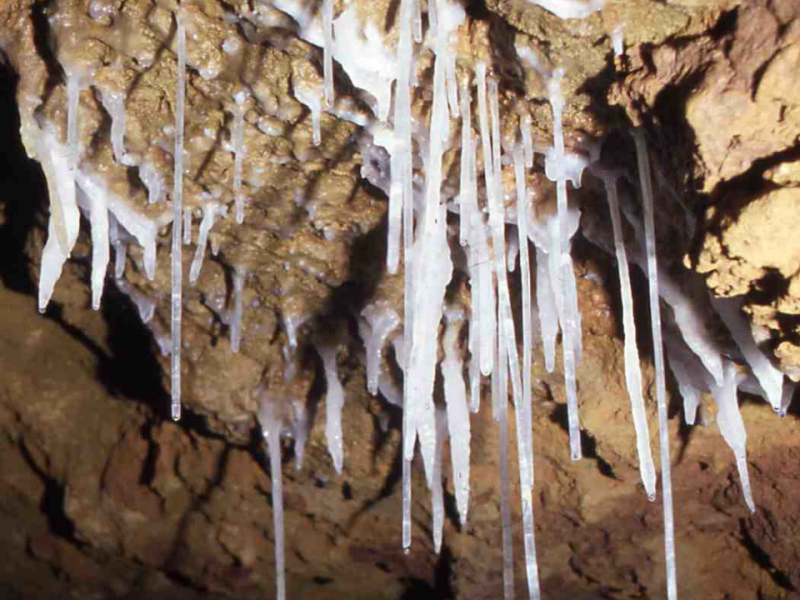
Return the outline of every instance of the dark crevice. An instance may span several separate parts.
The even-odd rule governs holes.
[[[462,528],[455,495],[448,492],[446,486],[443,484],[443,496],[445,516],[452,522],[455,529],[460,533],[462,532]]]
[[[210,501],[213,491],[219,487],[226,472],[232,446],[224,445],[220,454],[215,472],[202,491],[194,496],[190,505],[182,514],[178,523],[177,531],[171,545],[170,553],[164,563],[163,571],[169,579],[185,587],[189,587],[196,590],[205,590],[180,572],[180,565],[185,561],[191,563],[191,557],[185,554],[188,550],[185,542],[191,519],[195,515],[202,513],[205,505]]]
[[[792,592],[797,591],[788,574],[776,568],[769,556],[756,542],[751,535],[744,520],[740,520],[740,526],[741,540],[743,545],[747,550],[750,556],[762,569],[768,573],[776,584],[784,589]]]
[[[708,196],[699,196],[703,202],[698,204],[698,211],[703,212],[709,206],[713,204],[716,210],[708,221],[703,218],[698,219],[699,226],[690,255],[692,264],[698,264],[700,255],[703,249],[703,241],[707,234],[718,232],[725,221],[735,217],[750,203],[756,195],[768,192],[776,188],[775,184],[768,181],[764,176],[767,171],[775,168],[784,163],[790,163],[800,160],[800,143],[790,148],[755,160],[745,172],[719,183]]]
[[[56,86],[65,79],[63,70],[54,52],[55,46],[50,38],[50,24],[46,6],[53,3],[49,1],[43,2],[34,2],[31,8],[31,19],[34,25],[33,38],[37,54],[44,62],[47,72],[47,78],[45,82],[42,105],[46,104]]]
[[[748,300],[756,304],[770,304],[774,298],[781,297],[789,294],[789,289],[790,279],[788,279],[781,273],[779,269],[772,267],[761,267],[765,274],[753,283],[751,290],[748,296]]]
[[[738,24],[739,14],[739,9],[736,7],[729,11],[723,12],[714,27],[708,31],[708,35],[715,41],[719,41],[735,32]]]
[[[568,410],[566,402],[557,402],[550,412],[549,419],[552,423],[556,424],[564,431],[568,433],[569,431],[568,414]]]
[[[207,439],[211,439],[230,443],[230,441],[221,434],[213,430],[208,426],[208,422],[203,415],[183,409],[181,419],[174,424],[190,435],[189,439],[194,443],[194,437],[201,437]],[[162,409],[166,413],[169,409],[169,400],[165,398]],[[256,433],[260,433],[260,431],[255,431],[251,439],[251,444]]]
[[[73,522],[67,515],[64,509],[66,486],[44,471],[38,466],[23,440],[20,440],[19,447],[21,456],[32,471],[40,478],[44,485],[44,490],[39,507],[42,513],[46,516],[50,532],[55,536],[69,541],[74,544],[81,546],[80,542],[75,535],[75,526]]]
[[[771,54],[769,58],[764,61],[753,73],[750,93],[752,102],[756,102],[756,95],[762,79],[767,71],[773,60],[781,51],[782,49],[780,48]]]
[[[352,487],[348,482],[344,482],[342,486],[342,497],[345,501],[349,501],[353,499],[353,492]]]
[[[147,454],[143,463],[142,470],[139,479],[139,484],[149,488],[154,480],[156,473],[156,467],[159,454],[159,446],[152,438],[152,429],[154,425],[154,421],[148,421],[142,427],[142,438],[146,440],[148,444]]]
[[[715,187],[711,194],[712,198],[726,200],[718,203],[721,209],[716,212],[711,222],[710,227],[718,226],[723,219],[737,213],[750,202],[752,195],[761,192],[769,191],[773,186],[764,178],[765,172],[784,163],[791,163],[800,160],[800,144],[760,158],[754,161],[748,170],[741,174],[721,182]]]
[[[199,592],[204,592],[208,589],[198,584],[182,573],[174,569],[168,569],[163,571],[164,576],[177,586]]]
[[[581,431],[582,439],[583,453],[584,457],[596,460],[599,471],[605,476],[616,480],[617,478],[610,464],[597,453],[597,443],[595,437],[590,434],[586,431]]]

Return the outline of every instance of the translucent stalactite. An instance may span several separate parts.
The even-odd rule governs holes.
[[[669,600],[677,600],[677,585],[672,487],[665,375],[658,283],[658,273],[653,203],[654,199],[648,155],[643,131],[637,128],[634,132],[637,154],[637,160],[644,206],[650,309],[654,359],[656,375],[656,392],[658,408],[663,509],[664,517],[667,590]]]
[[[280,438],[282,423],[279,418],[277,405],[263,394],[259,416],[263,434],[267,442],[272,486],[271,490],[275,545],[275,560],[277,600],[285,600],[286,596],[285,569],[285,544],[282,481],[281,444]]]
[[[173,420],[179,420],[181,415],[181,322],[182,300],[182,245],[183,177],[184,122],[186,55],[186,34],[180,13],[176,15],[177,25],[177,39],[178,55],[175,118],[174,178],[173,201],[172,248],[171,260],[172,272],[171,309],[171,412]]]
[[[450,438],[452,466],[456,503],[461,524],[466,524],[468,511],[470,484],[470,453],[471,429],[466,390],[463,375],[463,362],[457,341],[463,325],[463,314],[450,312],[448,316],[448,323],[442,342],[444,358],[441,364],[447,410],[447,424]]]
[[[341,475],[343,463],[342,409],[345,401],[344,390],[338,376],[336,356],[337,346],[320,342],[315,345],[323,364],[327,388],[326,395],[326,420],[325,431],[327,447],[332,459],[336,473]]]
[[[244,285],[247,274],[247,270],[241,266],[236,266],[234,270],[232,279],[234,288],[233,292],[234,304],[233,316],[230,329],[231,343],[231,350],[235,353],[239,353],[242,333],[243,307],[243,293]]]
[[[636,437],[641,477],[649,499],[654,501],[656,492],[656,474],[650,446],[649,430],[642,391],[642,379],[634,318],[633,297],[630,278],[630,273],[623,235],[617,195],[616,174],[603,174],[606,189],[614,236],[614,242],[620,280],[623,315],[625,376],[630,399]]]
[[[553,128],[555,169],[557,174],[558,242],[555,247],[560,256],[556,261],[551,257],[551,278],[555,277],[553,285],[557,302],[560,294],[564,305],[562,328],[562,343],[568,412],[568,424],[570,439],[571,460],[579,460],[582,456],[580,426],[575,368],[577,361],[575,353],[575,336],[581,336],[576,315],[573,311],[570,300],[570,284],[574,285],[574,275],[569,254],[569,236],[567,232],[568,206],[565,149],[564,145],[563,122],[564,99],[561,89],[561,80],[564,71],[556,70],[547,81],[548,94],[553,113]]]

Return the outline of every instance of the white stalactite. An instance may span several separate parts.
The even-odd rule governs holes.
[[[263,395],[259,414],[259,418],[264,436],[267,442],[270,462],[270,470],[272,486],[271,490],[274,534],[275,542],[275,560],[277,600],[286,600],[285,567],[284,515],[283,506],[281,449],[280,436],[282,423],[278,416],[278,408],[273,401],[268,399]]]
[[[444,494],[442,478],[442,460],[444,440],[447,438],[447,416],[444,410],[440,408],[435,408],[435,422],[436,440],[432,478],[432,483],[430,487],[432,508],[434,549],[438,556],[441,548],[444,519]]]
[[[244,134],[245,112],[244,103],[247,97],[247,93],[243,90],[234,95],[234,99],[235,103],[233,107],[234,119],[232,133],[232,143],[234,154],[234,177],[233,190],[235,202],[235,219],[238,224],[242,224],[244,219],[244,205],[245,199],[242,189],[242,179],[243,163],[245,156]],[[318,126],[315,124],[315,141],[318,134]]]
[[[124,143],[124,137],[126,129],[126,116],[125,101],[126,97],[125,93],[115,92],[101,91],[100,96],[101,102],[104,108],[111,118],[111,130],[110,135],[115,159],[118,163],[131,166],[133,163],[128,156],[125,150]]]
[[[333,28],[334,0],[324,0],[323,7],[323,34],[324,38],[323,59],[324,89],[324,96],[327,108],[332,108],[335,102],[333,68]]]
[[[532,120],[531,116],[526,114],[521,117],[521,122],[520,126],[524,149],[525,157],[525,167],[529,169],[533,167],[534,153],[534,149],[532,135]]]
[[[366,349],[367,388],[370,394],[377,395],[384,347],[389,337],[400,324],[400,317],[387,302],[380,301],[366,307],[361,313],[362,318],[359,322],[360,333]]]
[[[717,424],[722,437],[731,449],[734,455],[741,482],[744,499],[751,513],[755,513],[755,506],[752,494],[747,465],[746,444],[746,431],[737,400],[737,377],[735,367],[731,361],[726,361],[724,367],[724,381],[722,386],[711,385],[713,395],[718,405]]]
[[[536,288],[537,301],[545,362],[545,367],[548,373],[552,373],[555,369],[556,343],[558,332],[558,314],[549,266],[549,256],[543,248],[536,246],[537,263]]]
[[[404,430],[404,450],[407,457],[413,456],[415,433],[419,438],[424,467],[429,486],[431,482],[436,437],[433,404],[433,396],[439,324],[442,316],[445,290],[452,277],[452,264],[447,238],[446,210],[441,203],[442,159],[449,132],[449,121],[447,115],[444,65],[447,59],[444,50],[445,45],[440,35],[437,45],[439,50],[434,66],[434,91],[429,134],[430,145],[425,172],[426,181],[425,206],[420,234],[413,249],[417,267],[412,275],[413,317],[412,346],[408,368],[410,388],[404,408],[413,418],[415,429]]]
[[[766,354],[758,347],[747,322],[741,311],[742,299],[738,298],[720,298],[712,297],[712,304],[730,331],[733,338],[765,392],[768,400],[776,412],[781,412],[784,374],[773,366]]]
[[[474,232],[477,238],[479,274],[480,302],[482,314],[480,337],[480,361],[482,375],[489,376],[493,369],[496,326],[495,293],[492,272],[494,262],[491,257],[492,251],[484,241],[486,236],[482,213],[478,209],[473,214],[475,219]],[[486,63],[479,62],[476,67],[478,94],[478,111],[484,166],[485,187],[487,195],[495,193],[494,176],[492,164],[492,154],[486,94]]]
[[[315,345],[322,361],[327,385],[326,398],[326,420],[325,431],[327,447],[332,459],[336,472],[340,475],[342,471],[343,461],[342,409],[345,401],[344,390],[338,377],[336,355],[337,346],[320,342]]]
[[[66,153],[60,152],[61,147],[49,132],[42,131],[37,150],[48,184],[51,214],[48,223],[48,237],[42,254],[40,272],[38,306],[40,312],[44,312],[52,296],[56,284],[61,275],[64,264],[69,257],[77,239],[80,223],[80,215],[77,204],[75,179]]]
[[[517,198],[517,221],[520,250],[520,266],[522,286],[523,348],[522,377],[523,393],[521,406],[517,406],[517,413],[523,415],[523,421],[518,430],[518,448],[531,448],[530,479],[530,486],[524,485],[522,461],[520,461],[521,482],[520,489],[523,519],[523,528],[526,570],[530,600],[538,600],[541,596],[536,552],[532,492],[534,481],[533,459],[532,455],[533,441],[531,406],[532,383],[531,379],[532,359],[532,328],[530,266],[528,248],[527,217],[527,195],[524,168],[525,164],[524,149],[516,145],[513,152]]]
[[[203,214],[199,229],[197,246],[193,260],[190,269],[189,279],[191,286],[195,285],[201,271],[207,247],[209,234],[214,224],[216,216],[227,217],[227,207],[216,202],[208,201],[203,206]]]
[[[123,278],[127,256],[127,245],[126,241],[122,239],[122,234],[117,219],[113,215],[109,215],[109,237],[111,245],[114,247],[115,254],[114,279],[119,279]]]
[[[656,473],[651,451],[649,431],[642,390],[642,380],[634,317],[634,309],[629,266],[625,247],[617,194],[616,174],[604,173],[603,178],[606,189],[614,236],[614,242],[618,267],[623,316],[625,375],[631,406],[636,435],[640,474],[649,500],[655,500],[656,490]]]
[[[511,510],[510,503],[510,484],[507,409],[508,402],[507,391],[507,362],[504,350],[501,346],[502,342],[498,340],[496,359],[496,369],[492,379],[493,404],[498,407],[497,418],[499,431],[500,491],[500,507],[502,532],[503,566],[504,600],[514,600],[515,596],[514,587],[514,566]]]
[[[470,236],[470,230],[471,216],[477,201],[477,192],[476,181],[471,177],[472,171],[469,165],[474,158],[472,147],[471,116],[471,96],[469,86],[465,79],[461,89],[461,121],[462,125],[461,133],[460,168],[459,211],[460,222],[459,227],[459,240],[461,245],[465,246]]]
[[[185,207],[183,213],[183,242],[185,246],[191,244],[192,213],[192,209],[189,207]]]
[[[559,257],[550,257],[551,279],[555,277],[553,284],[557,305],[559,297],[563,298],[564,318],[562,325],[562,343],[568,411],[568,424],[570,440],[570,451],[572,460],[579,460],[582,456],[577,390],[575,370],[578,360],[575,351],[575,336],[581,336],[577,320],[578,315],[573,313],[570,286],[574,284],[574,275],[569,250],[569,237],[567,233],[568,205],[567,193],[566,162],[563,131],[563,120],[564,100],[561,88],[562,70],[557,69],[547,81],[548,96],[553,110],[554,124],[553,128],[555,169],[557,174],[556,188],[557,192],[558,244]]]
[[[669,600],[677,600],[677,581],[675,555],[675,543],[668,420],[660,306],[659,301],[657,255],[654,216],[654,199],[648,154],[643,131],[637,128],[633,133],[636,146],[638,167],[644,205],[645,225],[645,236],[647,257],[650,307],[656,382],[656,392],[658,408],[663,509],[664,515],[667,596]]]
[[[179,420],[181,415],[181,322],[182,300],[182,234],[181,230],[183,207],[183,168],[185,81],[186,61],[186,35],[180,12],[176,13],[178,58],[176,90],[174,170],[172,242],[171,264],[172,268],[171,312],[171,412],[173,420]]]
[[[453,484],[460,521],[462,525],[466,524],[468,511],[470,484],[469,478],[470,468],[470,451],[471,429],[469,412],[467,402],[466,389],[463,376],[463,362],[457,341],[463,325],[463,314],[450,312],[448,316],[448,323],[442,342],[444,358],[441,364],[441,370],[444,382],[444,391],[447,408],[447,422],[451,444],[451,457],[454,482]]]
[[[110,256],[109,235],[109,220],[108,201],[106,197],[96,194],[88,196],[92,244],[92,269],[91,276],[92,306],[94,310],[99,310]]]
[[[236,266],[232,275],[234,291],[233,289],[234,306],[233,317],[230,329],[230,340],[232,353],[239,353],[242,333],[243,307],[243,290],[247,274],[247,270],[241,266]]]

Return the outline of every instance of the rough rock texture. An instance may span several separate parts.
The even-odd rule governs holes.
[[[795,380],[800,375],[794,305],[798,290],[791,283],[800,265],[792,232],[797,226],[798,144],[799,109],[794,79],[800,52],[800,6],[789,0],[739,2],[734,9],[717,13],[718,21],[703,34],[669,40],[666,44],[633,49],[631,71],[614,89],[611,100],[624,106],[629,117],[651,123],[651,131],[663,141],[663,161],[674,169],[675,187],[704,211],[701,231],[686,263],[707,276],[708,287],[719,296],[744,296],[744,307],[766,348],[772,351],[781,368]]]
[[[385,274],[385,161],[356,123],[323,112],[321,146],[312,144],[312,117],[293,90],[321,85],[321,53],[277,21],[255,15],[261,3],[204,0],[187,6],[188,48],[186,205],[194,209],[193,244],[202,205],[211,198],[230,205],[229,218],[217,220],[199,281],[184,288],[183,391],[187,414],[179,425],[166,421],[169,360],[158,348],[169,330],[169,227],[160,232],[157,276],[146,279],[141,249],[130,243],[124,290],[108,278],[101,312],[89,311],[90,243],[86,225],[45,316],[36,313],[34,297],[48,201],[41,175],[23,153],[35,155],[39,122],[51,122],[66,140],[66,85],[59,59],[79,66],[92,82],[80,92],[79,136],[86,168],[102,174],[113,192],[153,219],[170,212],[168,203],[150,204],[136,168],[115,162],[103,93],[126,92],[125,150],[138,161],[148,160],[166,174],[164,188],[171,191],[175,83],[174,1],[0,0],[0,48],[11,66],[3,71],[3,139],[14,139],[0,210],[0,498],[0,594],[5,598],[271,598],[274,594],[272,482],[255,418],[259,384],[295,368],[298,395],[308,400],[312,425],[303,468],[295,471],[291,442],[284,445],[288,590],[290,598],[497,598],[502,588],[497,428],[487,405],[473,420],[470,523],[460,527],[448,476],[444,546],[439,557],[432,551],[430,502],[420,464],[414,463],[413,550],[404,556],[400,541],[400,411],[365,391],[364,352],[355,321],[363,306],[380,299],[401,307],[402,277]],[[546,67],[565,66],[567,145],[576,150],[608,134],[604,158],[621,168],[634,165],[631,142],[618,132],[638,123],[647,126],[660,187],[658,227],[665,269],[681,281],[698,271],[716,295],[745,296],[745,309],[788,374],[800,373],[796,223],[800,167],[797,80],[800,10],[793,0],[623,0],[582,21],[564,21],[522,0],[473,2],[459,41],[460,73],[488,56],[501,83],[504,137],[511,141],[520,113],[533,114],[536,144],[550,144],[552,119],[543,81],[514,58],[514,44],[536,47]],[[535,357],[534,411],[537,541],[545,598],[662,598],[664,582],[661,508],[647,502],[639,481],[633,428],[624,380],[618,285],[615,264],[582,239],[575,248],[585,347],[579,373],[585,460],[569,462],[563,373],[546,374],[539,350]],[[742,500],[732,455],[714,426],[714,410],[703,405],[703,426],[682,426],[677,391],[671,388],[679,585],[683,598],[797,598],[800,541],[795,505],[799,433],[796,413],[780,422],[760,400],[742,399],[757,514],[750,516]],[[343,474],[336,476],[325,443],[324,378],[313,343],[326,335],[341,342],[337,365],[345,389]],[[250,92],[245,104],[245,224],[232,220],[234,99],[244,85]],[[607,231],[607,212],[598,182],[588,174],[577,196],[587,229]],[[242,352],[232,353],[229,331],[234,269],[246,268]],[[366,119],[371,102],[340,75],[336,111]],[[554,189],[537,167],[528,177],[541,215],[554,209]],[[155,302],[155,315],[146,328],[140,323],[130,290]],[[644,363],[651,434],[657,431],[650,361]],[[523,555],[516,477],[512,484],[516,557]],[[391,14],[393,3],[378,2],[363,11],[370,19]],[[422,85],[413,104],[418,115],[429,111],[429,92]],[[643,278],[634,278],[641,324],[646,318]],[[610,37],[620,26],[627,53],[614,57]],[[188,273],[195,246],[184,248],[184,273]],[[457,189],[457,167],[451,167],[445,185]],[[240,46],[235,54],[221,50],[228,39]],[[517,590],[524,590],[524,570],[517,568]],[[640,344],[647,353],[646,326],[640,326]],[[449,151],[444,165],[457,165],[457,152]]]

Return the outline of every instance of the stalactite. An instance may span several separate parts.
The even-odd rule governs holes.
[[[171,411],[173,420],[179,420],[181,415],[181,323],[182,301],[182,235],[181,230],[183,206],[183,168],[185,81],[186,63],[186,34],[180,13],[176,14],[177,28],[178,62],[177,69],[175,121],[174,179],[173,200],[172,249],[171,334],[172,345],[171,350]]]
[[[617,196],[617,174],[604,173],[602,177],[605,185],[612,223],[620,283],[623,313],[625,377],[632,408],[632,414],[636,433],[640,472],[643,483],[649,499],[654,501],[656,492],[656,474],[651,452],[649,431],[642,392],[642,379],[636,334],[633,306],[633,296],[631,287],[629,267],[624,242]]]
[[[656,377],[656,392],[658,407],[663,510],[664,514],[665,551],[667,582],[667,593],[669,600],[675,600],[677,596],[677,583],[675,551],[674,519],[669,442],[669,437],[661,320],[658,285],[658,274],[653,204],[654,200],[648,154],[643,131],[638,129],[633,132],[637,153],[637,160],[644,206],[650,307]]]
[[[582,456],[580,427],[575,369],[577,361],[575,353],[575,337],[580,335],[580,330],[576,322],[577,316],[573,311],[569,300],[570,292],[569,287],[575,283],[571,260],[569,256],[569,237],[567,233],[567,186],[563,129],[563,116],[564,102],[561,86],[562,71],[556,70],[547,81],[548,93],[554,116],[553,132],[555,169],[557,174],[558,242],[551,252],[557,251],[561,256],[556,260],[551,256],[551,276],[557,304],[560,296],[564,307],[562,327],[563,340],[562,344],[567,398],[570,442],[572,460],[579,460]]]

